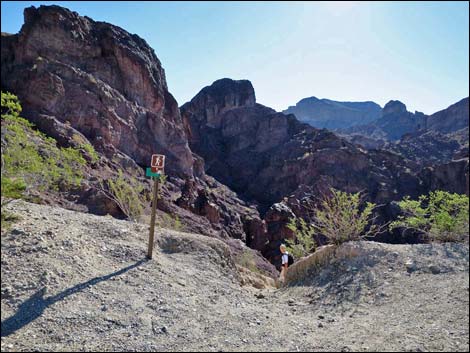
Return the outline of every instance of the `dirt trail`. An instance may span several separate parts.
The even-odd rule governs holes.
[[[1,289],[2,351],[308,351],[469,351],[469,257],[468,244],[396,245],[363,242],[347,244],[357,256],[342,257],[313,272],[303,280],[285,288],[260,290],[247,286],[240,286],[239,277],[227,246],[222,241],[198,235],[164,230],[157,231],[159,242],[152,261],[145,260],[147,229],[145,225],[17,201],[8,208],[23,218],[2,236],[1,271]]]

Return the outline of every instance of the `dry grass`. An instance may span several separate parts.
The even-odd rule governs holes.
[[[238,271],[240,277],[240,281],[241,285],[246,286],[251,286],[258,289],[272,288],[276,288],[276,280],[262,274],[258,272],[254,272],[247,268],[237,264],[236,267]]]

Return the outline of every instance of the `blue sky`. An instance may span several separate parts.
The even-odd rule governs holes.
[[[71,2],[1,1],[1,31],[17,33],[23,23],[23,9],[31,5],[54,4],[63,6],[99,21],[110,22],[144,38],[155,51],[165,68],[169,89],[181,105],[189,100],[205,86],[220,78],[249,79],[254,85],[258,103],[282,110],[304,98],[312,96],[344,101],[374,101],[382,105],[392,99],[397,99],[405,103],[410,111],[418,110],[429,114],[442,109],[469,95],[469,2],[199,2]]]

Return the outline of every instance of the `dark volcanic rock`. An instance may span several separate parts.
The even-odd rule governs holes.
[[[310,217],[302,205],[303,201],[314,202],[332,187],[349,192],[365,191],[369,201],[386,205],[407,195],[414,198],[436,188],[452,191],[465,189],[465,168],[443,167],[445,172],[438,168],[421,172],[422,164],[417,161],[417,156],[426,154],[426,149],[415,148],[414,156],[410,153],[405,160],[394,148],[389,151],[373,148],[368,151],[326,130],[320,130],[300,122],[292,115],[286,115],[254,102],[254,92],[248,81],[232,81],[225,79],[203,89],[192,101],[180,107],[186,127],[191,149],[204,158],[206,172],[233,189],[246,199],[255,201],[264,217],[266,233],[259,227],[254,238],[249,239],[251,246],[262,251],[265,256],[275,263],[277,258],[279,243],[295,235],[285,226],[291,217]],[[426,115],[419,113],[413,114],[406,111],[406,106],[397,100],[386,104],[381,122],[382,132],[396,138],[406,132],[419,130],[426,125]],[[394,242],[417,241],[417,234],[390,234],[384,233],[380,239]],[[433,146],[447,159],[455,153],[456,143],[443,139],[441,145]],[[383,223],[393,217],[393,212],[380,210]],[[422,140],[433,138],[418,132]],[[383,140],[381,146],[392,146]],[[407,138],[411,141],[413,135],[409,134]],[[398,123],[399,128],[395,129],[394,123]]]
[[[421,177],[425,184],[426,189],[433,190],[445,190],[456,193],[469,195],[469,158],[464,158],[464,159],[452,161],[448,163],[425,168],[421,173]]]
[[[352,143],[358,144],[368,149],[375,149],[379,148],[392,151],[414,162],[421,167],[447,163],[455,159],[468,158],[469,101],[467,97],[445,109],[426,117],[420,113],[413,114],[406,112],[406,108],[403,103],[396,101],[391,101],[383,108],[383,118],[368,125],[342,130],[342,136]]]
[[[450,134],[444,134],[432,131],[421,132],[406,134],[398,141],[390,142],[384,145],[382,148],[389,150],[415,162],[417,167],[428,166],[449,162],[453,160],[457,153],[461,153],[462,147],[460,139]]]
[[[300,122],[292,115],[282,114],[259,104],[243,104],[223,109],[211,106],[211,98],[204,96],[214,88],[204,88],[192,101],[181,107],[183,118],[187,120],[188,134],[191,148],[206,160],[206,172],[248,198],[256,200],[265,212],[272,204],[295,192],[302,185],[312,185],[320,189],[324,184],[348,191],[366,190],[372,200],[379,202],[400,197],[405,194],[416,195],[420,188],[418,178],[408,172],[406,163],[398,156],[382,151],[365,151],[325,130],[319,130]],[[230,84],[225,83],[219,92],[219,101],[227,101],[223,97],[231,97],[245,87],[247,81],[234,81]],[[219,111],[218,116],[208,115],[208,111]],[[220,86],[219,80],[216,85]]]

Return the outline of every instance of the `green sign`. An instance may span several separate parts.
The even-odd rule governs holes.
[[[161,174],[160,173],[156,173],[152,172],[151,168],[149,167],[147,167],[146,170],[146,176],[149,177],[155,177],[160,178]]]

